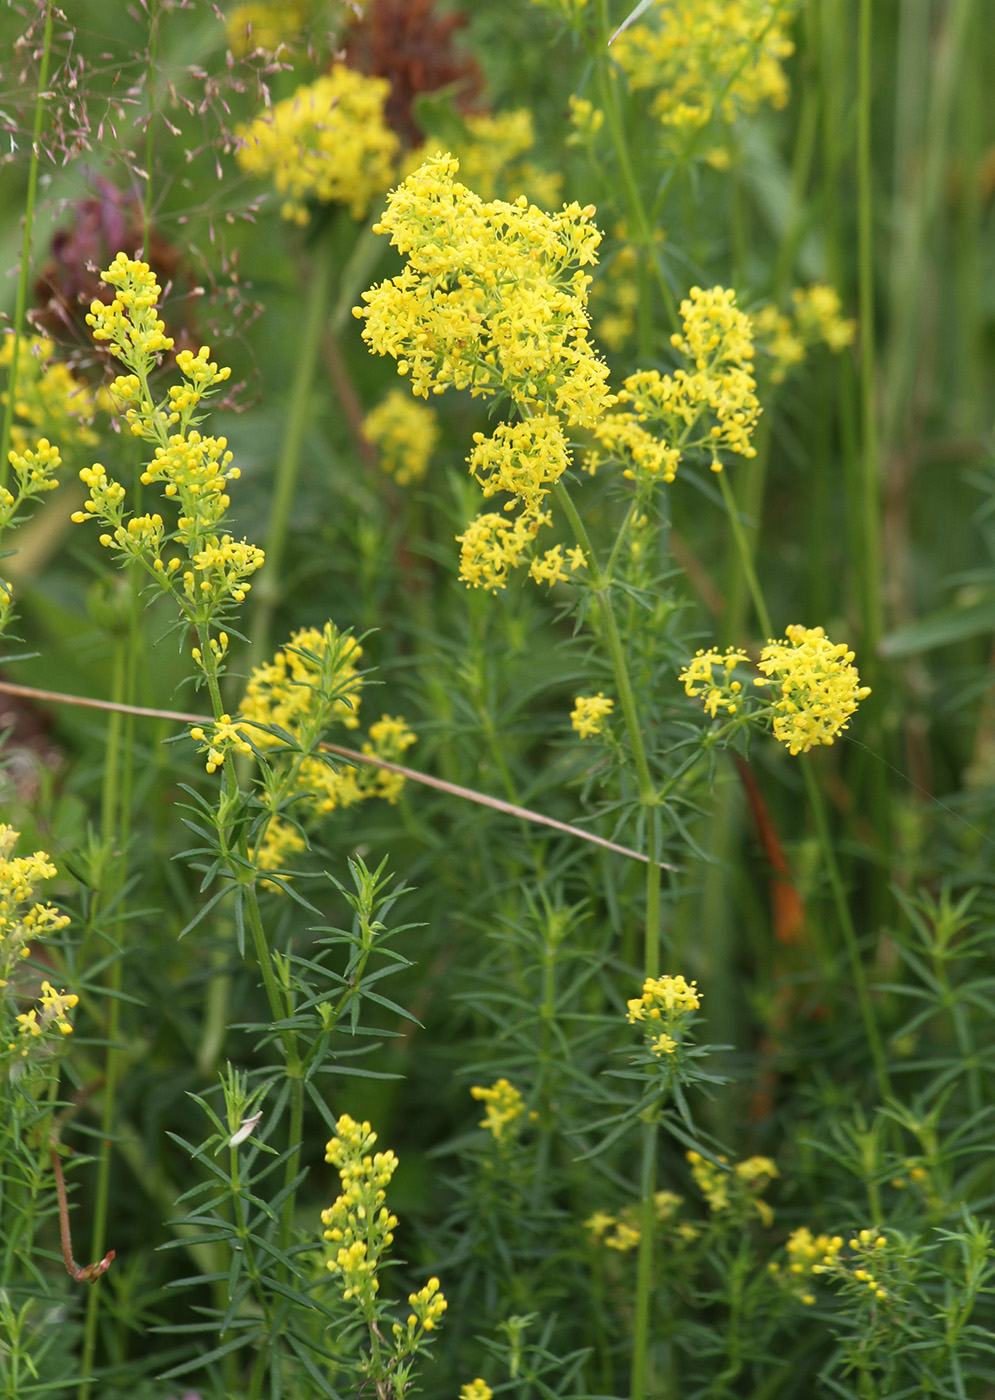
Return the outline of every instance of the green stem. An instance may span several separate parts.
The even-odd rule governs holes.
[[[115,956],[108,969],[106,983],[108,998],[105,1060],[101,1107],[101,1138],[98,1160],[89,1258],[96,1260],[105,1255],[111,1179],[111,1161],[118,1081],[121,1071],[121,998],[123,971],[120,956]],[[120,712],[112,711],[109,717],[101,799],[101,834],[106,847],[119,844],[120,860],[124,859],[121,804],[122,768],[130,763],[130,756],[123,743],[124,728]],[[81,1364],[82,1375],[90,1377],[96,1352],[98,1322],[102,1290],[94,1284],[88,1291]],[[129,671],[126,640],[117,638],[114,643],[111,694],[113,700],[120,703],[126,700]],[[88,1400],[92,1384],[87,1378],[79,1387],[79,1400]],[[116,889],[123,883],[123,872],[116,868],[113,877]],[[106,904],[112,892],[105,888],[98,893]]]
[[[307,307],[302,327],[282,449],[276,471],[276,481],[265,544],[266,566],[253,590],[255,609],[250,635],[250,657],[257,662],[269,649],[272,618],[281,595],[281,568],[301,459],[304,436],[309,423],[309,406],[328,312],[334,257],[334,242],[327,234],[315,252],[313,275],[308,285]]]
[[[722,470],[717,474],[737,552],[758,620],[766,638],[771,638],[772,630],[768,612],[754,567],[752,552],[748,542],[735,498],[728,480],[726,471]]]
[[[863,601],[864,645],[869,656],[875,656],[882,633],[878,453],[875,399],[875,362],[873,205],[871,148],[872,46],[872,0],[859,0],[857,142],[859,314],[860,326],[860,378],[862,415],[861,496],[863,528]]]
[[[653,1251],[655,1224],[655,1193],[657,1138],[657,1117],[654,1109],[642,1125],[642,1153],[640,1183],[641,1206],[640,1211],[640,1233],[636,1281],[633,1349],[630,1382],[630,1400],[642,1400],[646,1394],[649,1365],[649,1345],[653,1275]]]
[[[155,110],[156,78],[155,68],[158,42],[158,0],[150,0],[149,15],[147,77],[149,101],[149,110],[147,119],[145,149],[145,165],[146,181],[143,208],[143,256],[146,262],[149,258],[151,235],[152,192],[153,188],[152,173],[153,143],[154,138],[153,123]]]
[[[36,100],[24,220],[21,257],[14,312],[12,353],[7,382],[8,399],[0,438],[0,488],[6,487],[9,467],[8,457],[16,402],[16,391],[22,327],[24,322],[30,273],[30,265],[33,225],[40,160],[40,143],[50,62],[53,25],[53,0],[46,0],[46,18]]]
[[[881,1037],[870,996],[866,975],[829,828],[824,802],[809,757],[802,754],[799,759],[825,865],[829,878],[840,927],[849,960],[855,988],[867,1039],[874,1063],[876,1083],[883,1102],[891,1097],[891,1089]]]

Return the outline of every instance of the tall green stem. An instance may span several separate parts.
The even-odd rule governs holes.
[[[719,482],[737,552],[757,617],[766,638],[770,638],[772,634],[770,619],[754,566],[753,557],[740,516],[739,510],[725,471],[718,472]]]
[[[886,1100],[892,1095],[882,1041],[870,996],[865,969],[833,845],[823,798],[814,774],[810,759],[803,754],[800,761],[808,798],[816,825],[818,837],[850,966],[866,1036],[873,1060],[877,1087],[882,1100]]]
[[[269,649],[272,618],[281,596],[281,569],[301,460],[304,437],[309,421],[309,405],[321,348],[323,331],[327,320],[334,258],[334,242],[327,234],[315,250],[312,277],[308,286],[307,306],[302,327],[283,443],[276,471],[276,479],[265,546],[266,566],[254,588],[255,611],[250,630],[250,650],[253,660],[258,661]]]
[[[872,0],[859,0],[857,129],[859,319],[860,323],[860,371],[862,428],[861,487],[863,539],[862,609],[865,647],[869,656],[875,656],[882,632],[879,478],[875,391],[874,250],[874,211],[872,185],[871,114],[872,82]]]
[[[9,468],[8,456],[16,401],[16,388],[22,331],[25,315],[29,280],[33,225],[40,160],[40,144],[50,63],[53,22],[53,5],[51,0],[46,0],[46,17],[36,99],[24,219],[24,228],[13,324],[13,344],[7,384],[7,404],[0,433],[0,489],[6,486]]]

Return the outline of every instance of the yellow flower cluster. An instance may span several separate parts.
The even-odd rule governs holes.
[[[807,1306],[815,1305],[816,1298],[810,1287],[812,1277],[835,1267],[844,1242],[840,1236],[814,1235],[808,1227],[803,1226],[792,1232],[786,1244],[787,1268],[783,1273],[778,1261],[772,1261],[768,1266],[770,1273],[784,1282],[791,1293]]]
[[[33,902],[34,889],[36,882],[53,878],[58,873],[46,853],[38,851],[32,855],[19,857],[12,855],[20,833],[7,824],[0,824],[0,987],[6,986],[13,971],[21,960],[28,957],[31,943],[53,937],[70,923],[68,916],[62,915],[50,904]]]
[[[887,1288],[883,1285],[881,1263],[884,1259],[888,1243],[887,1238],[874,1229],[864,1228],[855,1237],[848,1239],[848,1248],[857,1254],[856,1266],[849,1271],[850,1277],[869,1292],[876,1301],[886,1301],[889,1296]],[[840,1270],[840,1261],[836,1259],[826,1266],[827,1273],[834,1267]]]
[[[224,713],[213,727],[209,736],[200,725],[190,729],[190,735],[201,747],[201,751],[207,753],[206,770],[211,775],[224,764],[227,754],[248,754],[252,752],[251,746],[245,739],[238,726],[233,723],[230,715]]]
[[[606,387],[607,369],[590,344],[587,295],[601,234],[591,222],[595,209],[574,204],[548,215],[521,196],[512,203],[485,200],[454,179],[460,164],[450,155],[437,154],[390,193],[387,211],[375,230],[387,234],[407,262],[401,274],[365,292],[354,314],[364,321],[362,335],[374,352],[392,356],[418,397],[453,386],[479,396],[507,395],[526,422],[501,425],[489,440],[477,434],[469,467],[488,495],[504,490],[522,509],[511,524],[492,512],[478,517],[458,539],[461,546],[460,576],[470,587],[504,588],[510,570],[523,562],[539,528],[549,520],[541,505],[571,460],[562,424],[593,427],[615,400]],[[534,578],[549,582],[565,575],[549,557]]]
[[[778,693],[771,703],[774,734],[795,755],[818,745],[829,745],[848,724],[859,703],[870,694],[870,688],[861,686],[857,669],[853,666],[854,654],[846,645],[831,643],[820,626],[811,630],[795,624],[786,629],[786,642],[769,641],[763,648],[758,666],[768,679],[756,678],[755,685],[771,685]]]
[[[281,215],[303,225],[309,220],[307,201],[347,204],[353,219],[363,220],[372,200],[386,191],[393,177],[400,142],[385,120],[384,107],[391,87],[387,79],[367,76],[338,62],[327,75],[297,89],[295,95],[264,111],[247,126],[238,128],[237,162],[247,174],[271,178],[282,200]]]
[[[680,672],[679,679],[689,697],[703,697],[705,711],[714,718],[720,710],[733,716],[742,709],[742,683],[733,679],[735,667],[748,661],[747,654],[730,647],[723,653],[713,649],[698,651],[693,660]]]
[[[297,38],[306,18],[306,5],[297,0],[255,0],[255,3],[238,4],[229,11],[226,20],[226,30],[228,45],[234,55],[241,58],[260,50],[270,54],[287,47]]]
[[[640,1238],[640,1205],[634,1204],[623,1209],[618,1216],[598,1210],[584,1223],[592,1239],[619,1253],[629,1252],[638,1246]],[[683,1198],[667,1189],[654,1192],[654,1212],[656,1220],[663,1224],[670,1224],[683,1202]],[[681,1224],[673,1231],[676,1238],[689,1242],[697,1232],[690,1224]]]
[[[754,351],[750,319],[736,307],[734,291],[718,287],[706,290],[694,286],[680,306],[683,332],[672,335],[672,344],[686,360],[686,367],[662,376],[658,371],[639,371],[626,379],[618,401],[633,407],[606,417],[594,427],[595,446],[589,457],[588,468],[592,472],[606,456],[621,463],[625,477],[649,485],[659,477],[672,482],[683,454],[694,449],[709,452],[712,471],[721,471],[720,450],[750,458],[756,455],[751,438],[761,411],[752,370]]]
[[[11,425],[11,445],[15,452],[23,453],[39,429],[44,429],[50,439],[59,442],[68,455],[78,446],[90,446],[98,440],[90,425],[97,407],[95,397],[84,383],[76,379],[68,367],[54,357],[54,343],[47,338],[30,335],[22,338],[18,349],[17,376]],[[5,336],[0,349],[0,368],[9,370],[12,364],[15,338],[12,334]],[[7,407],[10,403],[10,392],[5,391],[0,400]]]
[[[485,1118],[478,1124],[489,1131],[497,1143],[501,1143],[517,1136],[526,1118],[525,1102],[519,1090],[505,1078],[500,1078],[490,1087],[473,1086],[470,1091],[472,1097],[485,1104]]]
[[[337,1167],[342,1190],[332,1206],[322,1211],[323,1238],[335,1248],[325,1263],[329,1271],[342,1276],[344,1298],[370,1302],[379,1290],[377,1270],[381,1258],[392,1242],[397,1219],[386,1207],[386,1189],[399,1162],[392,1151],[372,1153],[378,1137],[367,1120],[360,1124],[344,1113],[336,1122],[335,1135],[326,1145],[325,1161]]]
[[[20,857],[13,854],[20,833],[8,825],[0,823],[0,1019],[3,1025],[4,1056],[12,1054],[26,1060],[36,1048],[35,1043],[56,1032],[56,1038],[70,1034],[73,1028],[66,1013],[78,1004],[78,995],[57,990],[48,980],[42,981],[38,1005],[24,1012],[12,1014],[18,971],[30,953],[32,944],[54,937],[70,923],[69,918],[61,914],[50,904],[34,902],[35,883],[55,877],[56,869],[44,851]],[[7,1039],[17,1025],[16,1039]]]
[[[571,424],[593,425],[613,399],[606,389],[607,368],[591,347],[586,302],[590,277],[582,269],[595,263],[601,235],[591,221],[594,210],[573,204],[548,215],[520,196],[514,203],[487,202],[454,179],[460,165],[452,156],[440,154],[427,161],[389,195],[387,211],[374,231],[388,234],[407,263],[402,273],[362,294],[366,305],[353,313],[364,322],[362,335],[374,352],[395,358],[400,374],[410,375],[413,392],[424,398],[451,385],[488,397],[505,391],[524,412],[553,408]]]
[[[9,461],[14,473],[17,490],[15,494],[5,487],[0,487],[0,531],[17,521],[19,511],[26,502],[39,499],[45,493],[58,487],[57,472],[62,463],[58,448],[52,445],[47,438],[40,438],[33,449],[26,447],[21,451],[13,449],[9,452]]]
[[[358,729],[362,679],[357,667],[363,652],[353,637],[341,635],[330,621],[322,629],[306,628],[294,633],[289,644],[277,652],[272,661],[253,669],[243,698],[239,737],[247,737],[273,761],[280,757],[287,773],[282,785],[283,797],[297,796],[306,820],[318,820],[333,811],[376,796],[395,803],[403,788],[404,776],[374,767],[337,767],[317,750],[321,737],[332,724]],[[391,762],[400,762],[416,738],[403,719],[385,715],[371,725],[361,752]],[[279,817],[272,818],[255,858],[261,869],[277,870],[287,855],[302,850],[306,843],[300,832]]]
[[[401,486],[419,482],[425,476],[430,458],[436,447],[439,435],[437,415],[399,388],[392,388],[376,408],[367,415],[362,426],[363,437],[379,450],[381,468]]]
[[[630,89],[653,91],[651,111],[660,120],[668,145],[677,152],[686,149],[692,138],[714,122],[726,125],[768,103],[778,109],[786,105],[790,89],[782,64],[794,47],[785,30],[794,6],[789,0],[687,0],[679,7],[657,0],[647,22],[632,25],[615,39],[610,52],[626,76]],[[705,152],[717,166],[724,164],[725,150],[721,147]]]
[[[573,574],[588,565],[583,549],[579,547],[568,547],[564,557],[563,546],[557,545],[532,560],[529,571],[530,577],[537,583],[547,583],[551,589],[555,583],[568,581],[567,565]]]
[[[459,1395],[459,1400],[492,1400],[493,1392],[483,1379],[478,1378],[462,1385]]]
[[[655,1056],[673,1055],[680,1044],[691,1017],[700,1008],[700,999],[695,982],[688,983],[682,975],[665,975],[658,978],[646,978],[641,996],[628,1001],[627,1021],[631,1024],[643,1023],[647,1046]]]
[[[573,130],[567,139],[567,144],[590,144],[604,125],[604,112],[588,99],[571,94],[569,98],[569,116]]]
[[[711,1161],[694,1151],[688,1151],[686,1155],[695,1183],[705,1199],[711,1211],[716,1214],[730,1213],[744,1220],[757,1215],[764,1227],[769,1228],[773,1221],[773,1212],[768,1203],[760,1199],[760,1195],[779,1174],[776,1164],[767,1157],[753,1156],[728,1167],[724,1156],[718,1156],[717,1162]]]
[[[386,1206],[386,1190],[399,1162],[392,1151],[373,1152],[378,1137],[367,1120],[360,1124],[344,1113],[336,1121],[335,1136],[327,1143],[325,1160],[337,1168],[342,1191],[332,1206],[321,1213],[324,1240],[333,1247],[326,1262],[327,1270],[341,1279],[344,1300],[355,1300],[367,1321],[371,1320],[379,1287],[378,1271],[392,1243],[397,1219]],[[407,1297],[412,1310],[405,1323],[391,1325],[397,1362],[417,1350],[425,1333],[433,1331],[448,1306],[437,1278],[430,1278],[424,1287]]]
[[[506,112],[469,114],[463,120],[466,136],[459,141],[454,151],[464,182],[486,200],[515,197],[522,193],[538,205],[548,207],[555,205],[562,199],[563,176],[558,172],[545,171],[527,156],[535,146],[534,117],[529,109],[521,108]],[[431,158],[435,148],[423,151],[423,159]]]
[[[211,361],[209,347],[179,353],[175,359],[185,383],[171,387],[162,403],[154,401],[148,379],[160,355],[173,346],[157,313],[160,288],[149,266],[119,253],[102,278],[116,290],[111,305],[94,300],[87,318],[96,340],[105,341],[129,372],[113,380],[110,397],[122,407],[133,434],[155,446],[153,458],[141,475],[142,484],[163,483],[163,495],[179,507],[176,529],[169,531],[158,513],[127,518],[124,487],[109,478],[102,463],[83,469],[79,475],[90,492],[83,509],[71,517],[77,524],[95,518],[106,528],[99,541],[106,547],[116,546],[124,557],[145,566],[193,624],[205,626],[222,618],[233,603],[242,603],[250,586],[250,577],[264,564],[263,550],[219,532],[230,502],[226,483],[239,477],[225,439],[202,435],[194,428],[200,403],[228,378],[229,370]],[[184,570],[181,555],[163,552],[172,543],[180,547],[188,565]]]
[[[614,700],[605,696],[600,692],[592,696],[576,696],[575,706],[570,715],[573,728],[581,738],[591,737],[603,732],[603,722],[614,710]]]
[[[16,1019],[19,1024],[21,1033],[34,1037],[42,1037],[53,1024],[62,1035],[70,1034],[73,1028],[66,1015],[67,1011],[78,1005],[79,997],[75,994],[57,993],[51,983],[44,979],[41,985],[41,995],[39,999],[39,1009],[32,1008],[29,1012],[17,1015]],[[27,1048],[22,1052],[27,1055]]]
[[[770,376],[773,383],[781,383],[793,368],[802,362],[808,349],[817,342],[825,343],[833,353],[838,353],[852,343],[856,332],[856,321],[843,317],[839,294],[829,285],[818,283],[792,291],[792,315],[785,315],[773,304],[764,305],[751,315],[755,343],[772,361]]]

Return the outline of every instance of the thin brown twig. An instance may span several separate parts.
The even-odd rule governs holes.
[[[60,1235],[63,1259],[68,1273],[76,1282],[92,1282],[107,1270],[116,1255],[115,1249],[110,1249],[101,1261],[83,1266],[77,1265],[73,1256],[68,1204],[62,1166],[57,1142],[53,1139],[49,1144],[58,1200]]]
[[[647,862],[646,855],[582,829],[509,802],[448,781],[430,776],[402,765],[342,746],[323,742],[320,749],[354,763],[373,767],[397,774],[417,784],[443,792],[460,799],[574,836],[582,840],[635,860]],[[210,725],[214,723],[212,717],[124,704],[70,695],[0,680],[0,692],[37,700],[128,714],[143,718],[161,719],[179,723]],[[673,871],[676,867],[660,862],[661,868]],[[255,722],[242,719],[243,725]]]

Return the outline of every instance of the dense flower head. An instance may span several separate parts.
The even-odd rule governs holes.
[[[399,1162],[392,1151],[372,1152],[378,1138],[368,1122],[358,1123],[347,1114],[337,1119],[335,1135],[327,1144],[325,1160],[338,1169],[342,1191],[332,1206],[321,1212],[325,1241],[334,1247],[326,1262],[328,1271],[342,1276],[344,1298],[372,1299],[380,1288],[376,1270],[381,1258],[392,1242],[397,1219],[386,1207],[386,1190]]]
[[[43,437],[36,442],[33,448],[24,445],[21,450],[11,449],[8,456],[16,487],[16,493],[0,485],[0,531],[19,521],[21,508],[27,501],[40,499],[42,495],[58,486],[57,473],[62,464],[62,459],[58,448]]]
[[[689,697],[703,697],[705,711],[713,718],[721,711],[730,715],[738,713],[743,706],[742,684],[733,678],[735,667],[748,661],[747,654],[729,646],[724,653],[714,649],[700,649],[692,661],[680,672],[679,679]]]
[[[815,1305],[816,1297],[811,1287],[813,1277],[833,1268],[844,1245],[843,1237],[837,1235],[831,1237],[823,1233],[816,1235],[805,1225],[792,1231],[786,1243],[787,1268],[783,1269],[777,1261],[772,1261],[768,1266],[770,1273],[775,1277],[801,1302],[807,1306]]]
[[[133,366],[137,361],[147,368],[154,363],[157,357],[173,347],[173,339],[165,335],[165,325],[158,315],[158,304],[161,292],[157,279],[147,263],[129,258],[123,252],[119,252],[108,269],[102,272],[102,280],[115,289],[114,299],[109,303],[94,299],[86,319],[94,339],[99,343],[106,342],[111,354]]]
[[[691,1150],[685,1153],[695,1182],[713,1214],[731,1213],[745,1220],[755,1215],[767,1229],[773,1223],[773,1212],[769,1204],[761,1199],[761,1194],[779,1174],[776,1164],[768,1157],[754,1156],[737,1163],[730,1168],[725,1157],[720,1154],[714,1162]]]
[[[70,923],[68,916],[62,915],[51,904],[35,902],[33,898],[36,883],[56,877],[57,871],[47,854],[40,850],[29,856],[15,856],[13,852],[20,834],[9,825],[0,823],[0,987],[5,985],[15,967],[29,955],[31,943],[53,937]]]
[[[287,48],[298,38],[306,17],[306,5],[299,0],[254,0],[254,2],[238,4],[229,11],[226,20],[226,31],[229,47],[234,55],[241,58],[260,50],[268,54]]]
[[[208,733],[199,725],[190,729],[190,736],[199,744],[201,752],[207,754],[205,766],[208,774],[212,774],[223,765],[227,754],[249,754],[252,750],[238,726],[228,714],[223,714]]]
[[[423,480],[439,437],[437,414],[397,387],[391,389],[379,405],[370,412],[363,421],[362,432],[366,441],[377,448],[382,469],[402,487]]]
[[[859,703],[870,694],[870,688],[860,686],[859,674],[853,664],[854,654],[846,645],[831,643],[821,627],[810,629],[794,624],[786,629],[786,641],[769,641],[763,649],[758,667],[765,675],[755,680],[757,686],[770,686],[776,691],[771,701],[774,735],[794,755],[820,745],[829,745],[848,724]]]
[[[525,1103],[521,1092],[503,1076],[490,1087],[474,1086],[470,1089],[471,1097],[485,1104],[485,1117],[479,1125],[489,1131],[496,1142],[500,1143],[516,1136],[526,1117]]]
[[[79,1001],[79,995],[57,992],[49,981],[44,980],[41,985],[41,992],[37,1008],[33,1008],[26,1013],[18,1014],[16,1018],[21,1034],[36,1038],[44,1036],[47,1030],[54,1027],[62,1035],[70,1034],[73,1028],[66,1013],[77,1006]],[[23,1053],[27,1053],[26,1047]]]
[[[98,440],[90,425],[97,406],[95,397],[89,388],[75,377],[67,365],[56,359],[54,342],[44,337],[29,335],[21,337],[18,353],[16,390],[12,408],[10,438],[12,450],[22,454],[36,438],[38,430],[45,430],[46,440],[57,441],[67,453],[75,448],[94,444]],[[0,345],[0,369],[9,369],[12,363],[15,337],[8,333]],[[0,399],[0,403],[10,407],[9,392],[5,390]]]
[[[815,283],[803,288],[795,288],[791,293],[791,314],[782,313],[773,303],[763,305],[750,315],[756,345],[772,360],[770,376],[773,383],[782,383],[790,371],[803,361],[810,347],[821,342],[834,353],[839,353],[853,342],[856,331],[856,321],[843,317],[840,297],[834,288],[824,283]]]
[[[569,467],[571,458],[559,419],[549,414],[539,414],[520,423],[501,423],[489,437],[480,432],[473,434],[474,448],[469,457],[470,472],[481,486],[484,497],[488,499],[500,491],[513,497],[503,508],[511,511],[517,502],[533,514],[545,499],[552,487]]]
[[[238,163],[247,174],[271,178],[283,199],[282,216],[303,225],[308,219],[307,201],[347,204],[354,219],[364,218],[372,200],[386,190],[394,174],[399,141],[384,119],[384,106],[391,87],[386,79],[366,76],[338,62],[327,75],[297,89],[295,95],[262,112],[250,125],[239,129]]]
[[[252,669],[241,706],[243,719],[257,723],[244,726],[258,748],[265,749],[279,746],[286,741],[257,725],[276,726],[299,741],[305,724],[321,711],[321,726],[338,722],[350,729],[358,728],[361,679],[358,668],[363,649],[351,635],[342,635],[330,620],[321,628],[309,627],[296,631],[286,646],[277,650],[272,660]]]
[[[459,1400],[492,1400],[493,1393],[491,1389],[483,1379],[478,1378],[464,1384],[460,1389]]]
[[[700,1008],[700,998],[695,981],[688,983],[682,975],[664,975],[657,978],[647,978],[644,982],[641,996],[628,1001],[627,1019],[630,1024],[642,1024],[647,1047],[656,1058],[675,1055],[695,1013]]]
[[[407,262],[401,274],[365,292],[355,314],[364,321],[362,336],[376,353],[392,356],[418,396],[442,392],[451,385],[485,397],[506,392],[525,413],[543,409],[563,415],[570,424],[592,426],[614,399],[606,388],[607,368],[591,347],[586,303],[590,276],[582,269],[595,263],[601,235],[592,222],[593,207],[568,206],[548,215],[521,196],[512,203],[485,200],[455,180],[459,162],[446,153],[430,159],[389,194],[387,211],[374,230],[387,234]]]
[[[632,25],[618,36],[610,50],[632,89],[652,91],[651,110],[661,123],[669,145],[679,150],[712,122],[731,124],[741,114],[749,114],[763,104],[785,107],[790,92],[782,64],[794,47],[785,30],[793,5],[782,0],[687,0],[679,6],[656,0],[644,22]]]
[[[594,444],[587,454],[587,469],[593,473],[606,458],[621,464],[624,476],[646,487],[659,478],[671,483],[685,454],[694,450],[709,454],[712,471],[722,471],[721,451],[752,458],[756,453],[751,440],[761,411],[753,371],[753,330],[750,318],[738,309],[733,290],[717,287],[706,289],[694,287],[681,303],[682,331],[674,333],[670,342],[686,363],[669,374],[644,369],[627,377],[617,399],[623,407],[594,424]]]
[[[589,696],[576,696],[575,706],[570,715],[572,727],[582,739],[602,733],[605,719],[610,716],[614,708],[614,699],[606,697],[602,692]]]
[[[456,540],[461,546],[459,577],[470,587],[494,591],[506,588],[510,570],[519,567],[527,557],[538,530],[549,521],[548,513],[522,513],[511,519],[502,514],[486,513],[475,518]]]
[[[172,529],[158,512],[129,517],[124,489],[99,462],[79,471],[89,494],[82,508],[71,516],[77,524],[96,519],[104,528],[99,541],[106,548],[116,547],[124,558],[141,564],[179,605],[186,620],[201,628],[218,624],[249,592],[252,576],[265,563],[262,549],[224,533],[224,516],[230,504],[227,484],[239,477],[225,438],[197,432],[198,406],[228,378],[230,371],[211,360],[208,346],[180,352],[175,361],[184,382],[170,388],[160,402],[154,400],[148,379],[161,353],[173,345],[156,313],[160,287],[149,266],[119,252],[102,277],[116,292],[111,305],[95,300],[87,319],[97,340],[105,342],[126,368],[111,384],[111,399],[123,412],[133,434],[155,448],[140,477],[143,485],[161,483],[165,499],[179,509]],[[202,663],[221,659],[213,647]]]
[[[551,588],[553,584],[567,581],[572,575],[587,567],[587,559],[583,550],[580,546],[567,547],[565,554],[562,545],[557,545],[532,559],[529,571],[531,579],[538,584],[546,584]]]

